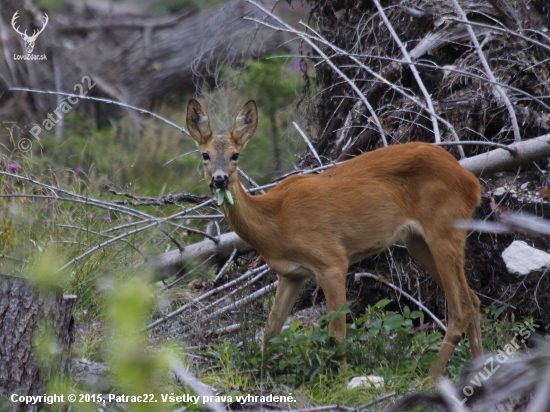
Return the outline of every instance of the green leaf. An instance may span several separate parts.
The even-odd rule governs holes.
[[[301,324],[301,322],[300,321],[297,321],[293,322],[289,325],[292,332],[295,332]]]
[[[225,192],[225,196],[228,202],[232,205],[234,204],[234,201],[232,195],[230,191],[226,189]]]
[[[388,304],[392,302],[392,300],[386,299],[382,299],[373,306],[375,308],[381,309],[388,305]]]
[[[422,320],[424,320],[424,314],[422,312],[418,311],[414,310],[416,311],[411,312],[410,317],[411,319],[415,319],[420,318]]]
[[[216,189],[217,203],[218,205],[222,205],[224,200],[224,191],[223,193],[220,189]]]
[[[496,309],[494,313],[494,319],[496,319],[501,315],[503,311],[507,309],[508,305],[504,305]]]

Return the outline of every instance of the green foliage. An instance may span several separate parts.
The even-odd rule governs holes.
[[[357,372],[368,370],[380,375],[387,375],[390,370],[392,375],[408,373],[418,376],[425,376],[432,362],[437,358],[436,351],[436,345],[440,342],[442,335],[438,332],[413,332],[413,322],[418,319],[423,320],[423,313],[416,311],[411,311],[408,306],[403,307],[403,314],[383,310],[391,301],[385,299],[372,306],[367,307],[365,314],[358,318],[354,324],[349,326],[347,331],[348,349],[347,359]]]
[[[154,394],[156,399],[160,399],[159,383],[163,381],[162,377],[167,371],[166,357],[160,352],[146,353],[146,335],[140,331],[148,317],[153,307],[152,291],[146,278],[138,275],[124,281],[112,288],[106,303],[107,322],[110,333],[107,346],[108,362],[112,367],[118,384],[124,389],[123,393],[132,396],[147,394]],[[129,404],[133,411],[150,411],[149,403],[138,402]]]
[[[271,386],[275,383],[283,387],[295,388],[304,386],[313,388],[322,382],[338,382],[342,377],[368,373],[373,373],[387,377],[402,374],[406,374],[419,378],[424,377],[436,356],[436,345],[441,339],[441,333],[414,333],[413,328],[413,320],[422,319],[423,313],[405,307],[402,314],[382,310],[390,301],[384,300],[371,307],[353,324],[348,325],[346,339],[343,345],[329,336],[329,325],[334,318],[351,313],[346,305],[342,310],[333,312],[321,317],[316,325],[310,328],[302,328],[299,321],[291,323],[289,328],[270,340],[270,344],[262,350],[262,344],[254,340],[243,340],[243,347],[239,350],[236,344],[228,343],[212,346],[206,354],[223,365],[224,375],[230,377],[233,384],[239,375],[247,376],[239,379],[247,383],[260,381],[262,385]],[[345,347],[347,366],[342,368]]]

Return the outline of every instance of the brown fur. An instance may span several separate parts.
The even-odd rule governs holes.
[[[201,152],[209,153],[211,160],[204,163],[207,182],[211,182],[214,174],[225,173],[228,178],[228,188],[236,199],[238,207],[225,212],[228,223],[242,239],[254,246],[280,278],[274,304],[269,316],[266,338],[279,333],[298,296],[306,277],[315,277],[325,292],[328,311],[340,309],[345,303],[345,279],[348,266],[369,255],[382,251],[397,241],[404,242],[412,256],[426,269],[446,294],[449,308],[448,329],[437,360],[429,371],[433,377],[440,376],[462,333],[467,330],[474,358],[482,354],[479,318],[479,299],[467,285],[463,270],[463,259],[465,232],[451,226],[455,219],[469,219],[480,200],[480,187],[477,179],[444,150],[426,143],[411,143],[392,146],[367,153],[317,175],[295,175],[287,178],[263,196],[251,196],[245,192],[238,179],[237,162],[230,160],[232,154],[239,153],[255,131],[257,120],[256,103],[248,102],[237,117],[232,133],[226,136],[213,136],[207,123],[196,125],[194,119],[206,116],[197,101],[191,101],[188,108],[188,127]],[[331,335],[343,340],[345,336],[345,317],[340,317],[331,324]],[[222,150],[216,150],[216,141],[222,137],[227,143]],[[208,131],[208,136],[201,134],[200,129]]]

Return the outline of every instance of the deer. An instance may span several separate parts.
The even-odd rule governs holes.
[[[341,309],[346,302],[346,276],[349,265],[386,249],[398,241],[404,243],[409,253],[428,273],[445,294],[448,306],[447,330],[438,352],[438,359],[430,366],[429,377],[440,378],[452,353],[466,331],[470,344],[473,359],[483,355],[480,324],[480,300],[467,284],[463,266],[466,231],[455,227],[453,221],[471,218],[480,200],[480,186],[476,177],[461,166],[453,156],[442,148],[429,143],[415,142],[396,144],[365,153],[318,174],[289,175],[265,194],[252,196],[241,185],[238,175],[238,163],[241,152],[257,130],[258,110],[254,101],[247,102],[236,117],[230,135],[214,135],[211,129],[209,118],[198,101],[193,99],[187,106],[187,127],[201,154],[206,181],[212,190],[229,190],[235,204],[224,203],[222,207],[226,220],[238,236],[255,248],[279,278],[264,337],[265,343],[280,332],[295,303],[306,280],[313,277],[324,291],[327,312]],[[344,314],[333,320],[329,327],[329,335],[343,342],[346,331],[346,319]]]
[[[16,28],[16,21],[18,17],[18,10],[13,15],[11,23],[14,30],[21,36],[25,43],[26,47],[27,54],[31,54],[34,48],[36,40],[39,34],[44,30],[48,23],[49,19],[48,15],[44,12],[43,27],[39,30],[34,30],[31,36],[27,35],[25,29],[25,32],[21,32],[17,26]]]

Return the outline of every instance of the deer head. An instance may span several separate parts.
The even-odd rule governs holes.
[[[199,103],[195,100],[190,100],[187,111],[187,125],[191,136],[196,142],[202,155],[206,181],[211,188],[226,189],[231,183],[238,182],[238,174],[237,169],[239,154],[256,130],[258,116],[255,101],[247,102],[237,116],[232,130],[229,135],[215,135],[211,132],[209,119]]]
[[[30,36],[26,34],[26,29],[24,32],[20,32],[19,27],[16,27],[16,21],[18,17],[18,11],[16,11],[13,17],[11,22],[12,26],[17,33],[20,34],[26,45],[26,50],[28,54],[32,53],[35,45],[35,42],[38,36],[45,28],[48,23],[49,19],[48,15],[44,12],[43,25],[40,30],[34,30],[33,34]]]

